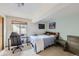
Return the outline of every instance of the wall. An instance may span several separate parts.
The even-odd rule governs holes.
[[[46,26],[46,23],[44,22],[38,22],[36,23],[32,23],[28,25],[28,33],[29,31],[28,35],[37,34],[41,34],[45,33],[46,29],[47,28],[43,29],[39,29],[38,26],[38,24],[45,24]]]
[[[71,14],[73,15],[63,16],[59,18],[54,19],[56,20],[51,20],[51,22],[54,21],[56,22],[56,29],[49,29],[48,27],[48,23],[50,22],[47,22],[47,31],[48,31],[52,32],[50,31],[55,32],[60,32],[60,36],[65,40],[67,40],[67,35],[74,35],[79,36],[79,14]]]

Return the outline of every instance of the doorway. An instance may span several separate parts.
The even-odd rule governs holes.
[[[0,16],[0,50],[4,49],[4,20],[2,16]]]

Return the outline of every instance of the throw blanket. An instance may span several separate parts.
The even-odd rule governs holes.
[[[39,52],[43,50],[44,50],[44,42],[42,38],[43,37],[37,36],[31,36],[31,44],[33,41],[34,49],[35,47],[34,51],[35,49],[37,54]]]
[[[37,53],[43,50],[44,50],[44,43],[43,39],[39,37],[36,41],[36,51]]]

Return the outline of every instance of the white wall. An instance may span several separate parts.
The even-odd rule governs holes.
[[[59,32],[61,37],[65,40],[67,40],[67,35],[74,35],[79,36],[79,14],[71,14],[73,15],[64,16],[60,18],[54,19],[56,20],[51,20],[51,22],[54,21],[56,22],[56,29],[49,29],[48,26],[49,22],[47,22],[47,31],[54,32]]]
[[[36,23],[32,23],[28,25],[28,33],[29,31],[28,35],[37,34],[41,34],[45,33],[46,29],[47,28],[43,29],[39,29],[38,26],[38,24],[45,24],[46,26],[46,23],[44,22],[38,22]]]

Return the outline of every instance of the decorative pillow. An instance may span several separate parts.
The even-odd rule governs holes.
[[[51,37],[55,37],[55,35],[50,35]]]
[[[46,33],[46,35],[50,35],[50,33]]]

